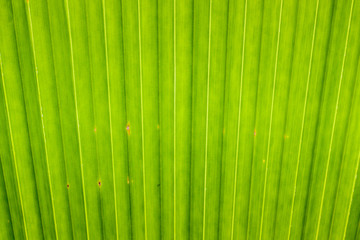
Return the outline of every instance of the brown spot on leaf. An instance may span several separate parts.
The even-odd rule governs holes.
[[[101,187],[101,181],[99,179],[98,184],[98,186]]]
[[[129,184],[130,183],[129,176],[127,176],[127,184]]]
[[[69,184],[67,184],[67,189],[69,189]]]
[[[129,137],[130,135],[130,122],[128,122],[126,126],[126,130]]]

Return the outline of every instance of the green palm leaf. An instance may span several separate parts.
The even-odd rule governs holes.
[[[256,239],[360,239],[360,234],[360,137],[360,0],[274,0],[136,0],[73,0],[0,0],[0,77],[0,239]]]

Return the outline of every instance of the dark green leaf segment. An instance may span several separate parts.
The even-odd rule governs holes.
[[[285,239],[360,239],[360,0],[32,0],[0,0],[0,239],[109,239],[140,240]]]

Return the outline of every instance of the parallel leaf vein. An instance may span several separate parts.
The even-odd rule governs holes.
[[[354,179],[353,178],[352,189],[350,199],[350,201],[348,207],[346,219],[344,231],[343,240],[346,238],[347,228],[349,220],[350,212],[352,205],[353,197],[355,189],[356,181],[358,173],[360,158],[360,152],[359,152],[356,165]]]
[[[350,114],[348,118],[347,124],[347,128],[346,133],[344,150],[343,150],[341,162],[340,173],[339,181],[341,180],[343,174],[344,160],[346,152],[346,149],[349,143],[349,139],[350,135],[349,130],[349,125],[352,118],[354,109],[353,110],[354,103],[356,96],[356,87],[358,79],[358,77],[355,81],[355,86],[353,90],[352,101],[351,99],[350,110]],[[340,181],[337,185],[337,187],[335,201],[334,207],[332,213],[330,230],[329,231],[330,235],[330,239],[331,239],[333,224],[334,224],[334,220],[336,208],[338,202],[339,194],[339,190],[341,186],[340,183]],[[354,178],[356,179],[357,170],[356,169]]]
[[[20,180],[19,177],[15,151],[12,129],[11,124],[11,120],[9,110],[8,102],[7,98],[5,82],[4,78],[1,54],[0,55],[0,64],[1,76],[3,88],[5,104],[6,112],[6,117],[8,122],[9,136],[11,144],[11,148],[14,161],[15,172],[16,176],[17,188],[18,188],[20,204],[22,213],[22,217],[24,226],[25,238],[28,239],[27,227],[26,222],[24,209],[22,196],[22,192],[20,184]]]
[[[240,80],[239,99],[238,115],[237,134],[236,146],[235,165],[234,183],[233,192],[233,201],[232,212],[231,233],[231,240],[233,240],[235,211],[236,199],[237,175],[238,165],[239,144],[240,134],[241,113],[242,101],[242,92],[243,82],[244,62],[245,47],[246,31],[246,27],[247,7],[247,0],[245,0],[244,17],[242,47],[242,51],[241,72]]]
[[[79,153],[81,174],[82,186],[84,203],[84,207],[85,217],[86,227],[87,239],[89,239],[89,232],[88,221],[87,210],[86,197],[84,179],[83,161],[82,154],[82,150],[80,132],[80,127],[78,109],[77,97],[77,93],[75,79],[75,75],[74,58],[72,41],[71,26],[69,9],[69,5],[68,0],[65,0],[66,15],[67,19],[67,24],[69,37],[70,47],[72,75],[72,79],[74,95],[75,105],[76,118],[77,128],[77,135],[79,147]]]
[[[176,66],[176,18],[176,0],[174,0],[173,5],[174,3],[174,13],[173,11],[174,17],[173,21],[174,27],[174,31],[173,35],[174,39],[173,44],[174,44],[173,49],[174,53],[174,60],[173,58],[174,64],[174,90],[174,138],[174,180],[173,178],[174,184],[174,240],[176,240],[176,189],[177,191],[176,184],[176,116],[176,90],[177,84],[176,73],[177,75]]]
[[[58,239],[58,235],[56,218],[56,214],[54,205],[54,201],[52,188],[51,173],[50,174],[48,155],[46,137],[45,131],[45,127],[43,115],[43,110],[42,105],[40,88],[39,83],[38,73],[36,57],[36,53],[34,43],[34,38],[31,14],[29,1],[28,3],[27,1],[27,15],[30,34],[31,45],[34,63],[35,69],[35,74],[37,90],[37,94],[39,106],[40,113],[41,115],[42,135],[44,143],[44,147],[46,163],[47,171],[47,175],[49,183],[50,196],[51,200],[53,214],[53,218],[55,231],[56,239]]]
[[[147,240],[147,216],[146,211],[147,213],[146,192],[146,184],[145,161],[144,134],[144,127],[143,98],[143,92],[142,71],[142,62],[141,33],[141,19],[140,4],[140,0],[138,0],[138,26],[139,36],[138,34],[139,40],[139,66],[140,84],[140,88],[141,118],[141,131],[142,135],[141,139],[142,143],[142,164],[143,169],[142,174],[143,172],[143,177],[144,207],[144,215],[145,235],[145,240]]]
[[[116,239],[119,239],[118,228],[117,202],[116,185],[115,169],[114,156],[113,135],[112,130],[112,115],[110,89],[109,65],[108,54],[107,34],[106,23],[106,13],[105,8],[106,10],[105,0],[102,0],[103,16],[104,31],[105,45],[106,68],[107,88],[108,101],[109,119],[110,136],[111,150],[112,170],[113,183],[114,197],[115,218],[116,234]]]
[[[327,182],[327,178],[329,166],[333,140],[336,122],[338,110],[340,95],[342,84],[344,69],[345,63],[348,44],[349,35],[353,10],[354,0],[352,0],[351,5],[346,36],[345,46],[344,51],[342,62],[342,66],[341,71],[339,84],[335,109],[335,113],[333,123],[331,134],[330,145],[328,155],[326,168],[324,181],[324,185],[322,190],[322,194],[320,208],[317,225],[316,235],[316,239],[318,239],[320,225],[322,212],[323,205],[325,192]]]
[[[270,116],[270,122],[268,134],[267,147],[266,161],[265,174],[264,186],[263,191],[263,195],[261,212],[260,233],[259,239],[263,238],[262,237],[262,227],[263,223],[264,211],[266,196],[267,178],[269,157],[270,147],[272,124],[273,111],[275,94],[276,80],[278,62],[278,58],[281,28],[282,16],[283,4],[283,0],[281,0],[280,9],[279,22],[278,26],[277,41],[276,53],[274,71],[273,83],[272,98]]]
[[[312,42],[310,55],[308,72],[307,79],[306,91],[305,95],[305,99],[302,116],[302,122],[300,135],[300,139],[298,151],[296,170],[295,174],[295,178],[293,194],[291,204],[291,208],[289,225],[288,234],[288,240],[290,239],[292,221],[293,217],[293,213],[295,198],[297,181],[298,179],[298,175],[299,165],[301,153],[302,144],[304,128],[305,119],[308,96],[309,85],[311,73],[313,58],[313,52],[314,48],[315,36],[317,24],[318,9],[319,5],[319,0],[317,0],[315,18],[312,36]]]
[[[209,100],[210,76],[210,72],[211,42],[211,24],[212,4],[212,0],[210,0],[209,15],[209,28],[208,45],[208,49],[207,78],[207,94],[206,115],[206,130],[205,151],[205,157],[204,184],[204,197],[203,202],[204,206],[203,211],[203,240],[205,239],[205,229],[206,217],[205,219],[206,213],[206,203],[207,173],[207,162],[208,142],[208,125],[209,105]]]

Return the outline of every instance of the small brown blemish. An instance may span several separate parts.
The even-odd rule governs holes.
[[[130,122],[128,122],[126,126],[126,130],[129,137],[130,135]]]
[[[284,139],[288,139],[289,137],[289,136],[285,134],[284,137]]]
[[[160,127],[158,123],[157,125],[157,129],[161,128]]]
[[[127,176],[127,184],[130,184],[129,176]]]
[[[101,187],[101,181],[99,179],[98,184],[98,186]]]
[[[97,130],[95,126],[94,130],[95,134]]]
[[[256,136],[256,130],[254,130],[254,136]]]
[[[69,189],[69,184],[67,184],[67,189]]]

